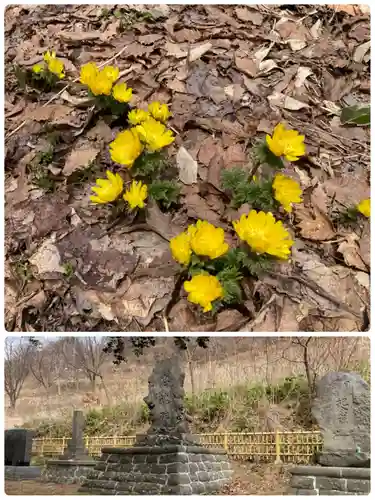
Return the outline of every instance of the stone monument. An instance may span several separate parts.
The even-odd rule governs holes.
[[[312,409],[312,414],[320,428],[323,436],[323,449],[317,457],[317,462],[322,465],[327,466],[354,467],[369,467],[370,453],[370,386],[356,373],[332,372],[327,374],[318,382],[316,390],[316,397],[313,402]]]
[[[4,441],[4,456],[5,478],[10,480],[29,479],[35,479],[40,477],[41,473],[41,467],[30,465],[32,453],[32,442],[34,435],[34,431],[27,429],[18,428],[5,430]]]
[[[32,447],[32,441],[34,434],[34,432],[28,429],[15,428],[17,429],[11,429],[5,430],[4,439],[5,456],[4,461],[5,466],[30,466]]]
[[[184,373],[181,366],[182,362],[180,355],[176,354],[170,358],[157,361],[149,380],[149,395],[144,399],[149,408],[151,424],[146,434],[137,436],[135,446],[130,448],[103,448],[101,458],[95,469],[91,470],[80,489],[82,493],[111,495],[120,494],[142,494],[146,495],[179,494],[196,494],[217,492],[230,481],[232,470],[224,449],[208,449],[200,445],[189,430],[189,419],[184,407]]]
[[[44,481],[59,483],[82,483],[89,470],[95,466],[96,462],[88,453],[88,451],[85,447],[83,433],[85,422],[83,412],[79,410],[73,411],[72,433],[72,437],[69,441],[62,455],[57,459],[48,461],[42,473],[42,477]]]
[[[322,451],[316,453],[315,462],[320,465],[300,466],[291,469],[291,488],[289,494],[298,495],[368,495],[370,490],[370,386],[356,373],[332,372],[327,374],[317,383],[316,396],[312,405],[312,414],[320,428],[323,439]]]

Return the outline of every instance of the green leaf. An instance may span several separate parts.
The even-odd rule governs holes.
[[[273,179],[258,180],[249,179],[249,173],[245,170],[238,167],[222,172],[222,187],[230,192],[232,197],[231,202],[233,207],[236,208],[240,207],[243,203],[249,203],[254,208],[260,210],[270,211],[276,208],[276,203],[273,197]]]
[[[364,106],[359,105],[356,105],[343,108],[341,114],[341,123],[346,124],[353,124],[363,126],[370,125],[370,105]]]
[[[251,254],[247,254],[243,261],[243,266],[248,270],[251,275],[258,277],[266,272],[272,268],[274,262],[272,258],[266,255],[257,255],[253,253]]]
[[[224,289],[224,297],[222,300],[226,303],[237,303],[242,301],[242,290],[239,282],[242,278],[242,275],[239,271],[237,267],[229,268],[229,267],[222,270],[217,276]]]
[[[176,182],[167,180],[154,180],[148,187],[148,191],[150,196],[154,199],[159,202],[167,209],[171,206],[172,203],[177,203],[181,188]]]
[[[132,176],[135,178],[139,177],[143,180],[150,179],[151,181],[157,177],[163,169],[166,163],[164,153],[158,151],[151,153],[145,152],[138,157],[134,163],[132,167]]]
[[[223,170],[221,176],[221,185],[224,190],[232,191],[232,192],[237,190],[244,184],[248,183],[249,179],[249,172],[240,167],[234,167],[230,169]]]

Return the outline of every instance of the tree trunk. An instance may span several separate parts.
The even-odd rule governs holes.
[[[96,374],[91,374],[90,376],[91,386],[91,390],[94,394],[96,391],[96,376],[97,378]]]
[[[10,408],[13,410],[15,409],[16,405],[17,398],[16,397],[13,393],[12,395],[9,395],[10,404]]]

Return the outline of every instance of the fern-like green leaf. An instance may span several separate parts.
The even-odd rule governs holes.
[[[172,203],[177,203],[180,192],[180,186],[176,182],[167,180],[154,180],[148,187],[148,191],[150,196],[154,199],[159,202],[167,209],[171,206]]]

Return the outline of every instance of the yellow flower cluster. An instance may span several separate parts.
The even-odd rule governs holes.
[[[195,225],[190,225],[186,231],[179,234],[170,241],[170,246],[172,254],[175,260],[185,266],[189,265],[193,251],[196,255],[205,256],[214,259],[223,255],[229,250],[229,246],[224,240],[224,230],[221,228],[217,228],[208,222],[199,220]]]
[[[92,187],[92,190],[97,194],[90,196],[90,200],[95,204],[104,204],[114,202],[121,194],[123,190],[123,181],[121,177],[118,173],[114,174],[108,170],[106,171],[107,179],[96,179],[96,186]],[[147,186],[140,182],[133,181],[130,188],[126,190],[123,199],[128,202],[130,209],[134,210],[136,207],[144,208],[145,204],[144,202],[147,197]]]
[[[64,78],[65,75],[64,70],[64,65],[62,61],[56,58],[56,51],[48,51],[44,53],[43,58],[47,65],[48,71],[54,74],[60,79]],[[37,74],[44,72],[45,67],[42,63],[38,63],[33,66],[32,71]]]
[[[358,211],[364,215],[364,216],[369,218],[371,214],[371,204],[370,199],[364,199],[356,207]]]
[[[174,141],[174,137],[171,130],[167,129],[165,125],[154,119],[151,117],[136,126],[136,130],[138,133],[142,141],[146,144],[147,148],[150,152],[154,152],[164,147],[170,145]]]
[[[168,107],[156,101],[150,104],[148,113],[141,109],[133,109],[128,114],[128,121],[133,127],[124,131],[119,133],[115,140],[110,144],[110,152],[112,160],[120,164],[130,168],[143,151],[145,149],[150,152],[155,152],[172,143],[175,139],[171,131],[160,121],[154,117],[158,116],[162,119],[167,119],[169,115]]]
[[[115,162],[130,168],[142,152],[144,150],[137,132],[134,128],[130,128],[132,129],[127,129],[119,133],[113,142],[109,146],[110,151],[111,159]]]
[[[97,96],[102,95],[108,96],[112,95],[115,100],[122,103],[126,103],[130,101],[132,97],[132,89],[127,87],[126,83],[119,83],[114,86],[114,82],[119,78],[119,68],[112,66],[105,66],[101,71],[94,62],[90,62],[81,67],[80,78],[80,82],[85,85],[87,85],[93,95]]]
[[[269,149],[275,156],[279,157],[284,156],[289,162],[297,161],[300,157],[305,155],[305,151],[304,136],[299,134],[297,130],[289,130],[285,129],[284,125],[280,123],[275,128],[272,137],[268,135],[266,137],[266,141]]]
[[[248,215],[242,215],[239,221],[233,222],[234,228],[239,238],[247,243],[254,252],[258,254],[268,254],[281,259],[288,259],[291,247],[294,243],[281,221],[276,221],[272,213],[266,213],[262,211],[258,212],[251,210]]]
[[[134,181],[133,179],[130,189],[126,191],[123,197],[125,201],[127,201],[133,211],[136,207],[143,208],[145,206],[144,202],[147,197],[148,191],[147,186],[140,181]]]
[[[189,281],[184,281],[184,288],[188,295],[188,300],[203,307],[203,313],[212,310],[212,303],[214,300],[222,298],[224,295],[224,290],[219,280],[214,276],[206,274],[197,274]]]
[[[292,203],[299,203],[302,201],[301,194],[302,196],[302,191],[298,182],[282,174],[279,173],[275,175],[273,183],[274,197],[283,207],[286,212],[290,213],[292,210]]]

